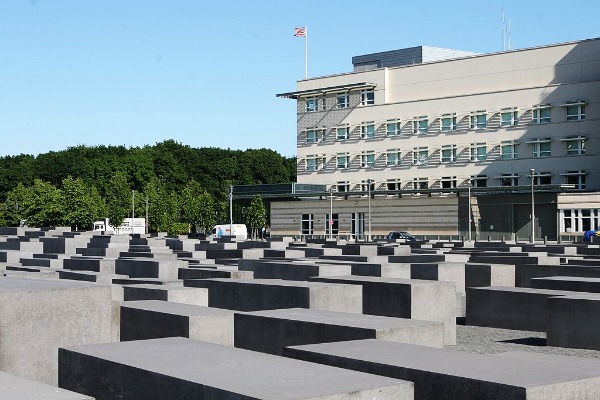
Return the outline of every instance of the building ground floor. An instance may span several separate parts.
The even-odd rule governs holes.
[[[556,240],[560,237],[582,236],[584,231],[600,228],[600,193],[579,192],[573,193],[535,192],[533,198],[533,208],[531,193],[440,193],[399,195],[344,196],[334,192],[313,197],[306,197],[283,201],[274,199],[270,203],[270,231],[273,236],[284,235],[322,237],[344,237],[360,239],[380,238],[392,231],[408,231],[414,235],[468,238],[470,233],[473,240],[526,240],[532,236],[532,210],[535,217],[533,226],[536,239]]]

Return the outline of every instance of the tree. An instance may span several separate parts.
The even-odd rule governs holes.
[[[144,193],[148,198],[148,204],[149,224],[150,230],[157,232],[172,231],[175,223],[179,222],[179,206],[177,200],[177,196],[175,192],[168,192],[164,180],[157,178],[152,178],[148,184],[144,187]],[[178,232],[181,227],[177,227]]]
[[[74,179],[70,176],[62,180],[63,206],[64,213],[62,223],[72,227],[72,229],[86,229],[90,228],[94,221],[104,216],[103,212],[103,201],[99,195],[95,187],[85,184],[81,178]]]
[[[113,174],[109,180],[109,188],[110,188],[106,194],[107,216],[109,219],[109,224],[114,230],[123,224],[124,220],[127,216],[131,207],[131,191],[130,186],[124,173],[120,171],[118,171]]]
[[[199,212],[198,226],[200,227],[201,231],[205,233],[210,231],[216,222],[216,214],[214,200],[212,195],[206,191],[205,191],[200,195],[199,202],[200,207]]]
[[[40,179],[36,179],[33,185],[25,191],[25,198],[23,199],[24,217],[27,221],[27,226],[38,227],[57,226],[62,222],[64,213],[63,206],[62,191],[50,183],[45,182]]]
[[[198,182],[193,179],[187,183],[182,192],[180,198],[180,202],[182,221],[186,223],[191,227],[192,231],[195,231],[195,227],[199,225],[200,215],[200,197],[203,192],[202,188]]]
[[[251,237],[256,237],[258,230],[263,228],[266,224],[266,210],[261,196],[257,194],[253,198],[246,212],[246,225],[252,229]]]
[[[9,226],[19,226],[21,221],[24,220],[27,211],[25,205],[29,196],[29,189],[19,182],[18,185],[9,192],[3,205],[4,223]]]

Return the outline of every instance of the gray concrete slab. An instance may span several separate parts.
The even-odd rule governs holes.
[[[412,381],[415,385],[415,399],[526,399],[530,400],[567,399],[597,399],[600,395],[600,361],[594,360],[595,368],[590,360],[572,360],[559,367],[557,358],[549,362],[553,355],[540,355],[532,353],[508,356],[498,355],[476,354],[370,339],[366,340],[319,344],[289,347],[284,350],[284,355],[297,359]]]
[[[311,278],[310,281],[357,285],[362,287],[363,314],[416,319],[444,322],[444,342],[447,346],[456,342],[456,327],[457,293],[454,284],[450,282],[393,278],[386,278],[362,276],[345,276],[341,277],[333,277]]]
[[[444,347],[444,330],[443,323],[439,322],[426,321],[368,315],[296,308],[297,309],[281,309],[243,313],[238,311],[235,315],[235,347],[278,355],[282,355],[283,347],[296,345],[372,338],[386,340],[437,347]]]
[[[473,325],[512,329],[536,331],[546,331],[546,299],[550,297],[570,295],[577,292],[515,287],[483,287],[481,288],[467,288],[466,307],[466,325]]]
[[[515,287],[515,266],[508,264],[496,264],[474,263],[465,263],[465,287],[502,286]]]
[[[185,280],[184,285],[188,287],[201,287],[209,289],[209,306],[242,311],[255,311],[282,308],[309,308],[343,312],[362,313],[362,287],[355,285],[346,285],[316,282],[289,281],[273,279],[253,279],[249,280],[235,279],[207,279],[203,280]]]
[[[547,298],[546,328],[547,340],[547,344],[552,346],[600,350],[600,294],[596,293],[582,293],[577,295],[570,295],[559,297]]]
[[[121,341],[139,340],[179,336],[233,347],[234,339],[234,311],[186,304],[153,300],[145,300],[143,301],[129,301],[121,304],[120,321],[121,332],[120,337]]]
[[[26,378],[50,384],[56,384],[57,374],[57,348],[63,346],[104,342],[110,342],[112,337],[111,286],[84,282],[47,279],[23,279],[6,277],[0,280],[0,370]]]
[[[253,271],[255,279],[280,279],[300,281],[305,281],[314,276],[324,276],[347,275],[351,274],[351,266],[347,264],[336,264],[318,263],[310,261],[271,260],[262,260],[240,259],[238,263],[238,269],[245,271]]]
[[[190,268],[180,268],[178,274],[179,279],[185,280],[188,279],[201,279],[222,278],[245,279],[253,279],[254,275],[253,271],[240,271],[236,267],[212,266],[214,267],[200,268],[196,267]]]
[[[123,286],[124,301],[152,300],[156,300],[202,306],[208,306],[208,289],[204,288],[183,287],[166,285],[138,284],[140,285]]]
[[[33,399],[56,400],[93,400],[93,397],[88,396],[55,387],[47,384],[5,373],[0,371],[0,399],[13,400],[29,400]]]
[[[530,280],[532,288],[572,291],[579,292],[600,293],[600,278],[584,277],[553,276],[555,277],[533,278]]]
[[[221,399],[225,400],[260,399],[290,400],[295,399],[320,399],[324,400],[361,399],[413,399],[412,383],[384,377],[361,373],[270,355],[182,338],[159,339],[67,348],[60,351],[59,387],[74,390],[99,398],[114,398],[116,393],[120,398],[135,399],[162,398],[177,399]]]

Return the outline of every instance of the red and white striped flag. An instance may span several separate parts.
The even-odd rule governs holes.
[[[296,27],[298,28],[294,28],[294,36],[297,37],[306,37],[306,27]]]

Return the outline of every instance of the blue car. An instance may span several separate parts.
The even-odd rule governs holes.
[[[416,241],[416,238],[409,233],[404,231],[395,231],[389,233],[386,238],[389,240],[403,239],[406,241]]]

